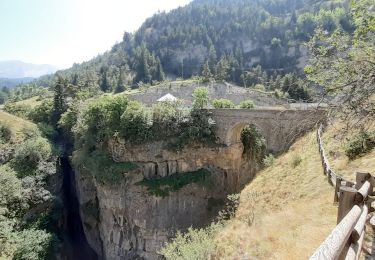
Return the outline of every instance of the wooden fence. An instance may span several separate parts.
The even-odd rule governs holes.
[[[374,223],[375,219],[372,215],[373,208],[371,208],[371,202],[374,200],[371,196],[373,192],[373,188],[375,181],[374,177],[369,173],[362,173],[358,172],[356,175],[356,183],[345,180],[334,172],[331,168],[323,146],[322,137],[323,128],[321,124],[317,131],[317,138],[324,171],[324,173],[328,178],[328,182],[335,187],[334,202],[339,204],[338,209],[337,225],[326,239],[310,258],[311,259],[327,260],[334,259],[358,259],[361,253],[364,239],[367,222]]]

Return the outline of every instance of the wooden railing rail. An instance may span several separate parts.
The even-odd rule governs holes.
[[[370,222],[375,223],[375,219],[370,212],[372,212],[371,203],[374,199],[371,195],[373,194],[373,188],[375,181],[374,177],[368,173],[356,172],[356,182],[354,183],[346,180],[334,172],[331,168],[323,146],[322,135],[323,128],[321,124],[317,131],[317,139],[323,167],[324,174],[328,177],[328,182],[335,187],[335,191],[334,202],[339,202],[337,221],[337,225],[326,239],[310,258],[314,260],[319,259],[325,260],[344,259],[358,259],[361,253],[366,229],[366,223]]]

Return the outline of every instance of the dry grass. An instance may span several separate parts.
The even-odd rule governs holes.
[[[24,137],[25,131],[37,131],[37,126],[33,123],[3,111],[0,111],[0,123],[1,123],[10,127],[12,134],[12,138],[14,142],[21,141]]]
[[[331,163],[331,166],[335,172],[343,176],[347,179],[354,181],[355,179],[355,172],[366,172],[375,173],[375,149],[371,152],[365,156],[360,157],[355,160],[350,161],[345,154],[344,149],[345,144],[350,140],[350,136],[346,135],[338,134],[338,131],[331,127],[326,131],[323,135],[324,142],[328,158]],[[356,133],[350,133],[352,135]]]
[[[41,104],[42,103],[42,99],[38,96],[34,96],[36,97],[31,97],[31,98],[15,102],[13,104],[24,106],[30,107],[32,109],[37,106]]]
[[[312,132],[297,141],[286,154],[279,157],[272,166],[258,173],[255,179],[242,191],[239,209],[236,215],[217,237],[218,249],[214,258],[221,259],[246,259],[250,258],[263,259],[307,259],[320,245],[336,225],[337,207],[333,205],[333,199],[334,191],[323,174],[316,139],[316,133]],[[349,172],[359,169],[374,169],[375,161],[374,152],[355,161],[343,163],[341,156],[331,160],[334,166],[340,165],[345,175],[349,176]],[[329,141],[326,146],[328,150],[333,149],[346,157],[342,150],[337,150],[337,143]],[[330,140],[330,136],[334,134],[334,130],[330,129],[324,136]],[[255,217],[251,226],[247,221],[253,213]],[[293,162],[300,156],[302,160],[296,167]]]

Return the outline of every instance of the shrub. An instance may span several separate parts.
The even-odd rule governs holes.
[[[40,105],[36,107],[32,110],[30,112],[28,115],[28,118],[34,122],[37,123],[51,124],[51,116],[53,112],[53,100],[51,99],[45,99]]]
[[[294,155],[292,159],[292,167],[295,168],[302,162],[302,159],[300,155]]]
[[[284,93],[280,90],[278,89],[277,88],[274,92],[275,97],[279,99],[283,97],[284,97]]]
[[[262,84],[256,84],[255,87],[256,90],[262,91],[266,91],[266,89],[264,85]]]
[[[208,88],[204,87],[199,87],[194,90],[192,95],[194,100],[193,103],[193,107],[196,109],[202,109],[207,107],[209,103],[209,99],[210,100]]]
[[[243,153],[249,156],[250,156],[250,158],[254,159],[258,162],[262,162],[263,156],[264,158],[266,148],[266,144],[265,140],[258,130],[255,125],[250,125],[245,127],[241,133],[241,140],[244,146],[244,150]]]
[[[240,104],[240,108],[243,109],[251,109],[255,108],[254,102],[251,100],[245,100],[244,102],[243,100]]]
[[[33,174],[37,167],[40,162],[48,160],[52,154],[51,146],[49,142],[45,139],[40,137],[36,137],[28,140],[21,146],[16,150],[14,159],[12,160],[12,164],[15,169],[20,175],[21,177]]]
[[[179,129],[178,123],[182,120],[182,115],[181,111],[178,111],[176,104],[167,102],[163,102],[154,105],[152,111],[152,132],[154,136],[158,136],[160,140],[166,138],[174,136],[178,133]]]
[[[185,234],[177,232],[176,236],[172,241],[168,243],[160,250],[160,254],[161,254],[168,260],[175,260],[198,259],[210,259],[210,255],[214,252],[216,247],[216,243],[214,242],[215,236],[222,228],[222,224],[218,223],[213,223],[206,228],[198,229],[189,228]]]
[[[375,146],[375,132],[362,132],[362,133],[355,135],[350,142],[346,145],[345,150],[345,152],[349,159],[352,160],[358,157],[360,157],[371,151]]]
[[[73,164],[79,169],[81,173],[85,173],[92,174],[99,183],[107,185],[117,185],[121,183],[124,179],[124,173],[134,170],[139,167],[135,164],[130,162],[114,162],[110,156],[105,152],[101,150],[96,150],[90,153],[84,150],[74,151],[73,158]]]
[[[203,259],[212,259],[211,255],[216,251],[216,245],[215,241],[216,235],[225,227],[226,221],[234,216],[239,204],[239,194],[228,195],[228,200],[224,209],[219,214],[218,220],[207,227],[198,229],[189,228],[185,234],[177,231],[176,237],[166,244],[159,252],[168,260]]]
[[[15,260],[32,260],[47,259],[47,257],[56,242],[56,238],[51,234],[46,232],[47,231],[32,229],[27,229],[29,230],[24,230],[17,235],[16,242],[16,249],[13,258]]]
[[[212,102],[212,106],[213,104],[214,108],[220,109],[218,108],[233,108],[235,107],[232,101],[227,99],[214,99]]]
[[[18,179],[15,172],[8,166],[1,166],[0,169],[0,208],[3,208],[7,209],[7,215],[13,216],[16,212],[20,210],[18,207],[19,202],[23,199],[22,189],[22,185],[21,180]]]
[[[83,107],[81,113],[79,113],[76,124],[73,129],[76,138],[79,143],[83,143],[88,146],[97,144],[107,140],[121,130],[121,118],[128,104],[128,98],[121,96],[108,96],[104,95],[96,99],[87,105],[87,107]]]
[[[274,158],[273,154],[270,154],[263,159],[263,163],[265,167],[269,167],[273,165],[275,160],[275,156]]]
[[[12,133],[10,127],[8,125],[2,124],[0,122],[0,143],[6,143],[10,141]]]
[[[150,139],[151,139],[151,133],[150,128],[148,124],[148,115],[146,110],[142,104],[136,101],[130,101],[121,117],[121,130],[120,134],[124,137],[129,141],[133,143],[141,143]]]
[[[207,110],[192,110],[189,117],[185,120],[180,123],[179,127],[180,131],[178,134],[177,142],[171,144],[170,146],[178,150],[182,148],[187,144],[192,143],[204,143],[209,145],[215,143],[216,141],[215,129],[216,125],[215,121],[211,117],[211,112]]]
[[[9,103],[4,106],[4,110],[9,113],[17,116],[23,118],[27,119],[30,112],[31,110],[32,112],[31,106],[19,104],[13,103]]]
[[[38,123],[38,128],[43,136],[49,139],[52,139],[56,137],[57,135],[57,133],[55,129],[52,125],[45,123]]]

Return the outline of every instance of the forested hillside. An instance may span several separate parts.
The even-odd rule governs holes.
[[[312,36],[315,28],[320,27],[330,33],[336,29],[351,32],[353,27],[347,12],[345,1],[339,0],[329,1],[307,0],[235,0],[231,1],[217,0],[195,0],[190,4],[167,13],[161,12],[146,20],[142,26],[133,34],[125,32],[122,42],[115,44],[112,49],[90,61],[75,65],[70,69],[59,72],[74,85],[89,89],[120,92],[129,86],[135,87],[145,84],[153,84],[167,78],[188,78],[195,75],[201,76],[206,80],[214,79],[230,81],[246,87],[261,84],[268,88],[282,88],[283,76],[288,73],[299,73],[306,62],[306,49],[302,44]],[[38,84],[51,87],[54,78],[50,76],[39,79]],[[294,75],[288,74],[288,85],[297,81]]]

